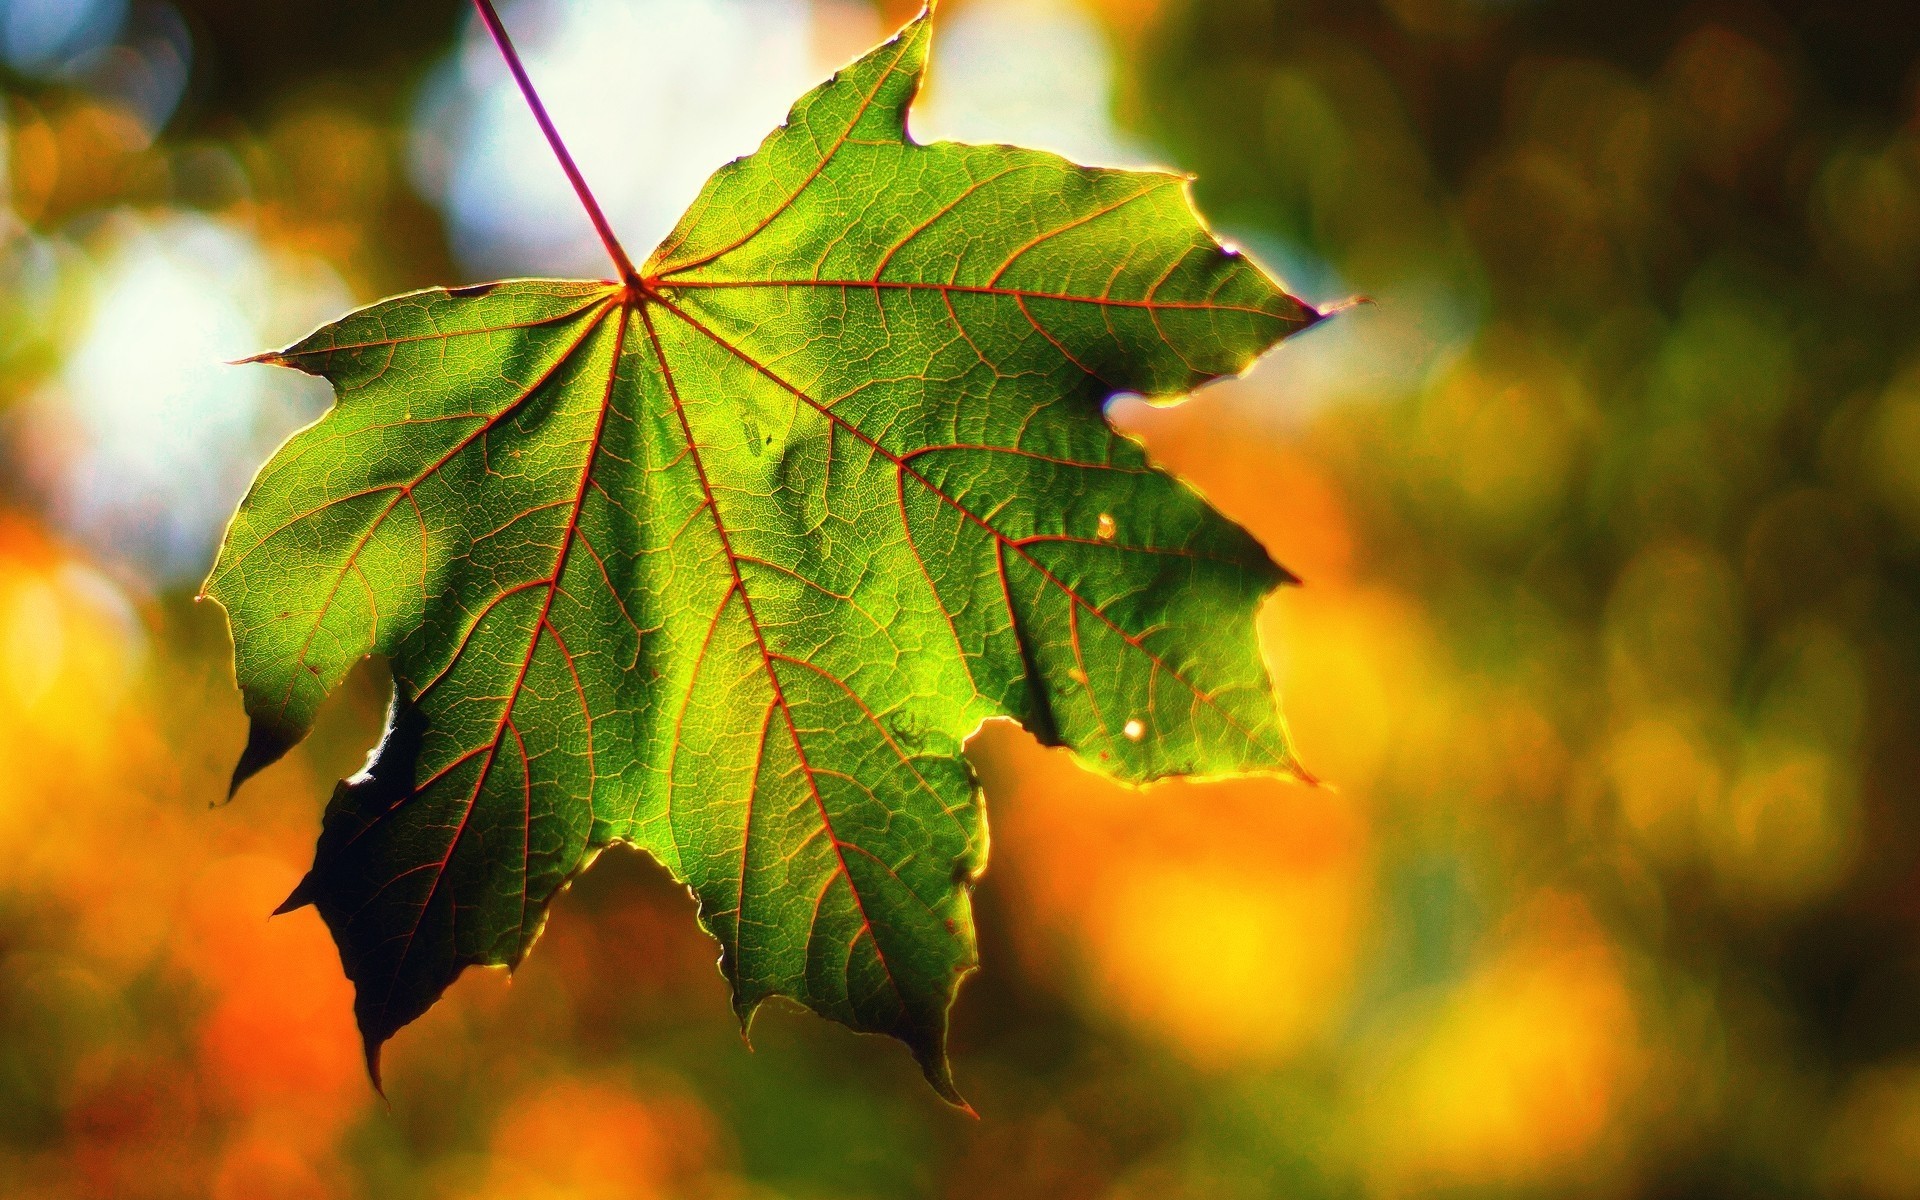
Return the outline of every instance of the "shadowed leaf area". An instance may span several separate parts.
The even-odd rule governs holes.
[[[987,862],[986,814],[962,745],[983,720],[1003,715],[1117,778],[1256,771],[1298,775],[1255,641],[1254,610],[1287,576],[1254,541],[1108,426],[1101,405],[1117,391],[1172,397],[1248,363],[1319,316],[1207,235],[1176,176],[1079,167],[1047,153],[999,146],[914,145],[904,131],[930,38],[925,16],[800,101],[757,152],[720,170],[633,283],[526,281],[400,296],[355,313],[268,359],[329,379],[337,404],[268,462],[236,517],[206,591],[228,610],[253,733],[234,786],[305,736],[324,697],[364,655],[388,655],[396,682],[389,732],[364,773],[338,786],[312,867],[288,905],[316,904],[340,946],[375,1079],[381,1044],[429,1007],[466,965],[515,965],[537,937],[553,895],[613,842],[641,847],[693,890],[743,1021],[771,995],[908,1044],[939,1093],[958,1103],[944,1052],[949,1005],[976,958],[969,889]]]

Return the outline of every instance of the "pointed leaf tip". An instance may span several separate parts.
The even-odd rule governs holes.
[[[958,1090],[953,1078],[949,1056],[943,1046],[923,1054],[917,1048],[914,1055],[920,1062],[925,1079],[941,1099],[951,1106],[977,1119],[979,1114]]]
[[[273,722],[256,718],[250,722],[248,741],[232,773],[225,800],[231,801],[241,787],[254,776],[283,757],[301,738],[298,732],[289,730]]]
[[[365,1064],[371,1084],[384,1103],[391,1109],[391,1101],[385,1092],[382,1074],[382,1054],[385,1038],[375,1039],[362,1029]]]
[[[285,915],[313,903],[314,875],[310,870],[299,882],[284,900],[272,912],[272,916]]]
[[[1309,325],[1316,324],[1324,320],[1356,308],[1373,306],[1377,303],[1373,297],[1365,295],[1358,295],[1315,309],[1309,306],[1309,311],[1314,313]]]

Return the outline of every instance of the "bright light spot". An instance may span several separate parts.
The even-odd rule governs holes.
[[[25,407],[18,432],[27,444],[23,460],[51,472],[40,481],[60,522],[101,551],[164,583],[192,582],[209,568],[216,539],[262,458],[298,424],[317,415],[328,399],[325,383],[289,371],[227,363],[293,337],[348,305],[349,298],[335,275],[323,267],[277,261],[246,233],[203,217],[172,216],[149,222],[123,216],[112,221],[97,250],[92,308],[57,378]]]
[[[148,136],[161,129],[172,115],[185,91],[192,55],[192,38],[186,22],[171,4],[148,1],[132,9],[126,0],[0,0],[0,61],[24,74],[79,88],[135,116]]]
[[[870,18],[854,20],[851,5],[780,0],[522,0],[501,12],[550,114],[603,208],[636,261],[668,233],[711,173],[728,158],[749,153],[782,121],[791,102],[882,31]],[[605,274],[609,267],[578,203],[491,43],[474,22],[458,57],[446,63],[422,95],[413,146],[415,175],[423,190],[444,202],[457,256],[471,270],[485,274]]]
[[[1088,13],[1064,0],[978,0],[942,18],[935,37],[934,60],[926,93],[912,117],[916,138],[1019,144],[1053,150],[1081,162],[1121,166],[1154,165],[1157,156],[1119,132],[1112,119],[1112,51],[1102,30]]]
[[[112,744],[127,739],[123,707],[149,652],[145,628],[127,595],[111,581],[49,541],[35,525],[0,512],[0,760],[15,769],[9,788],[0,798],[0,838],[20,834],[41,810],[31,798],[55,794],[71,796],[83,765],[113,753]]]
[[[29,578],[14,588],[5,622],[5,636],[0,648],[8,665],[7,682],[12,700],[21,708],[32,708],[43,698],[54,682],[62,656],[64,640],[58,598],[50,585],[43,581]]]
[[[1642,1059],[1637,1021],[1622,964],[1606,933],[1581,900],[1548,893],[1517,914],[1506,945],[1475,970],[1435,1011],[1387,1017],[1394,1027],[1381,1044],[1408,1047],[1386,1076],[1369,1084],[1366,1115],[1378,1153],[1368,1162],[1377,1193],[1390,1195],[1477,1190],[1544,1182],[1589,1160],[1640,1072]]]
[[[167,5],[142,5],[114,44],[96,48],[75,57],[62,67],[61,76],[132,113],[149,134],[157,133],[170,119],[184,93],[192,57],[192,38],[185,22],[177,11]]]
[[[0,0],[0,41],[8,65],[33,74],[58,67],[66,61],[104,46],[116,36],[127,16],[128,0]]]
[[[520,0],[502,11],[544,102],[601,205],[636,260],[668,233],[712,172],[729,158],[750,153],[800,95],[886,32],[863,5],[825,0]],[[446,207],[456,257],[475,274],[606,274],[608,264],[571,190],[489,40],[473,23],[461,51],[428,83],[417,112],[412,155],[416,182]],[[1122,136],[1111,121],[1111,51],[1093,18],[1066,3],[983,0],[942,19],[929,92],[915,113],[916,136],[1039,145],[1097,164],[1144,164],[1154,157]]]

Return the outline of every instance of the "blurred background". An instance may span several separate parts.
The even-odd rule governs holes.
[[[325,407],[325,387],[286,370],[221,366],[391,291],[519,273],[603,273],[597,244],[461,0],[0,0],[0,1060],[0,1192],[12,1197],[1043,1197],[1049,1200],[1375,1196],[1920,1197],[1920,11],[1887,0],[948,0],[917,134],[1044,144],[1092,162],[1186,168],[1208,217],[1312,301],[1374,298],[1177,409],[1116,402],[1113,416],[1307,580],[1264,613],[1264,636],[1305,761],[1334,787],[1175,782],[1129,793],[1005,728],[979,738],[996,851],[978,898],[984,965],[956,1009],[955,1067],[980,1121],[943,1107],[899,1048],[790,1011],[764,1011],[747,1052],[687,897],[637,853],[611,853],[571,892],[518,977],[474,972],[388,1049],[389,1109],[365,1080],[338,958],[313,910],[266,920],[308,862],[324,796],[378,736],[386,686],[375,664],[349,681],[308,746],[214,809],[244,734],[220,613],[191,601],[226,516],[270,448]],[[629,246],[649,247],[719,161],[750,149],[804,88],[911,14],[854,0],[519,0],[502,6],[550,106]]]

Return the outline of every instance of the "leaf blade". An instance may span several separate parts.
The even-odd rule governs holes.
[[[802,99],[756,153],[721,169],[632,285],[527,281],[396,298],[353,315],[270,359],[332,380],[337,406],[275,455],[241,509],[206,591],[230,612],[238,672],[262,747],[244,755],[236,782],[302,737],[319,702],[361,655],[388,654],[396,682],[388,734],[363,773],[335,790],[310,874],[288,903],[315,903],[340,944],[375,1079],[380,1046],[470,965],[515,965],[534,942],[552,898],[608,844],[633,843],[693,890],[743,1022],[771,995],[906,1043],[939,1093],[958,1105],[945,1045],[957,985],[977,964],[969,891],[987,862],[985,807],[962,747],[984,719],[1006,715],[1119,779],[1262,770],[1302,778],[1274,704],[1252,621],[1261,599],[1291,577],[1254,541],[1107,424],[1102,405],[1122,389],[1164,399],[1235,370],[1320,316],[1211,237],[1175,175],[1082,168],[1038,150],[911,142],[905,117],[926,62],[926,17]]]

